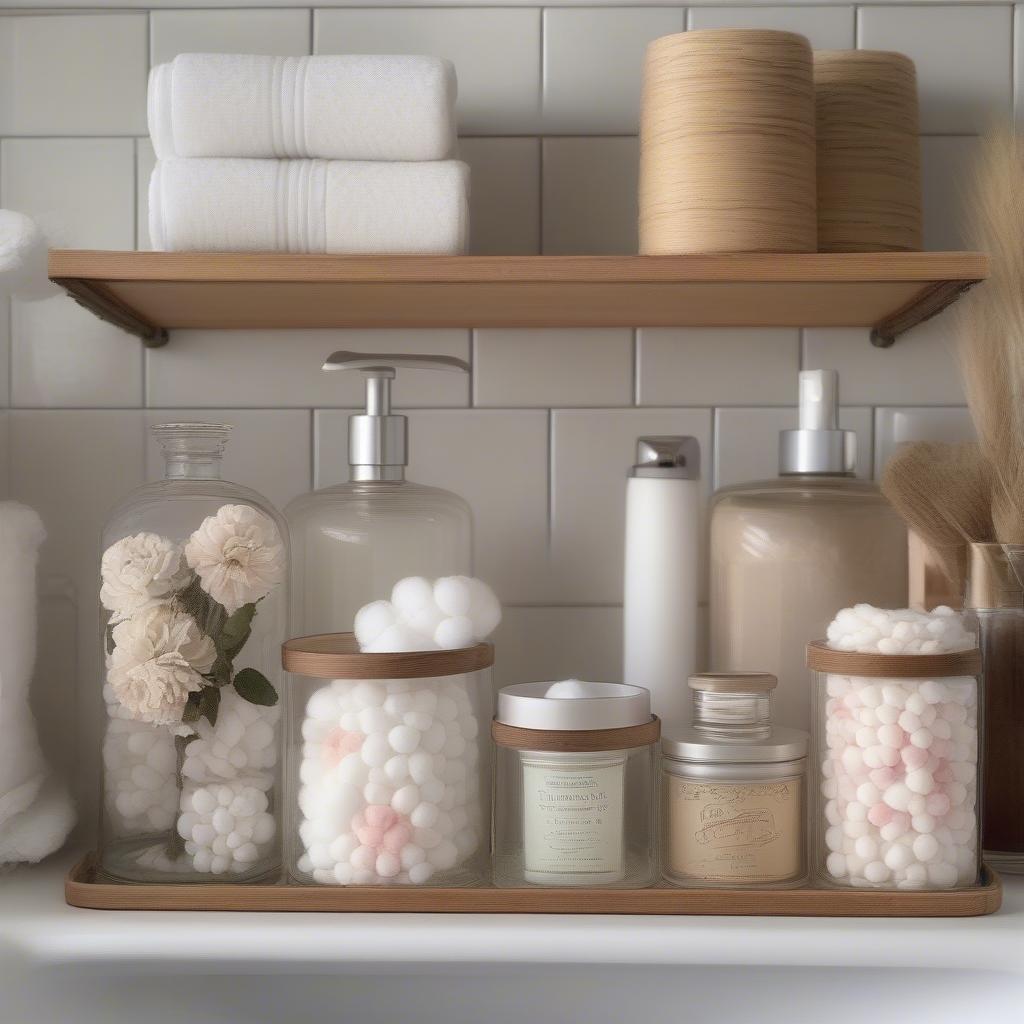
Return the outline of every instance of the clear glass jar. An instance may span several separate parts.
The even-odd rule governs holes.
[[[220,479],[220,464],[230,427],[210,424],[163,424],[152,428],[166,459],[165,479],[136,489],[114,509],[103,533],[100,595],[106,668],[103,694],[107,717],[103,749],[103,783],[99,859],[103,874],[121,881],[248,881],[264,877],[279,869],[280,644],[285,634],[288,539],[279,514],[255,491]]]
[[[352,634],[329,634],[290,639],[282,649],[282,662],[289,675],[290,742],[285,832],[287,868],[294,879],[304,884],[472,886],[485,883],[489,866],[487,828],[490,798],[490,747],[485,726],[491,714],[493,647],[485,643],[461,650],[382,654],[361,653]]]
[[[770,696],[778,682],[773,675],[756,673],[697,674],[688,681],[693,697],[693,726],[671,730],[662,738],[661,804],[662,872],[666,880],[681,886],[738,887],[797,886],[806,880],[806,770],[809,735],[801,730],[772,726]]]
[[[652,884],[655,876],[653,774],[655,746],[660,734],[660,721],[651,715],[649,691],[633,685],[571,681],[556,683],[532,683],[506,687],[499,692],[497,714],[490,730],[496,746],[493,822],[494,884],[499,887],[520,887],[525,885],[639,888]]]
[[[982,840],[985,862],[1001,873],[1024,874],[1024,656],[1024,544],[974,543],[969,546],[969,579],[966,605],[977,628],[985,669],[983,728],[982,813]]]
[[[930,654],[880,654],[833,650],[823,641],[807,645],[807,665],[817,673],[814,748],[820,770],[813,824],[813,853],[817,877],[825,885],[883,889],[948,889],[975,885],[979,874],[979,799],[978,744],[981,655],[977,649]]]

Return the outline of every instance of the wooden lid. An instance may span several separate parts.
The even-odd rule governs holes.
[[[824,641],[813,641],[807,645],[806,661],[808,668],[815,671],[856,676],[886,678],[936,678],[958,676],[978,676],[982,666],[981,651],[977,648],[961,651],[936,654],[916,654],[888,655],[834,650]]]
[[[545,730],[515,727],[492,719],[491,735],[496,745],[513,749],[567,753],[579,753],[629,749],[651,745],[658,742],[661,732],[661,721],[653,715],[643,724],[619,728],[591,730]]]
[[[439,677],[468,673],[489,667],[494,663],[494,646],[485,642],[465,649],[393,653],[362,653],[353,633],[328,633],[290,639],[282,644],[282,667],[289,673],[319,678],[340,679],[389,679]]]

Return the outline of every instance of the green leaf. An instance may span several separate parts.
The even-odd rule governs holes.
[[[272,684],[262,673],[252,668],[246,668],[238,672],[234,679],[234,686],[239,695],[248,702],[262,706],[275,706],[278,701],[278,695]]]
[[[251,634],[251,624],[256,611],[255,603],[249,603],[241,607],[225,620],[220,633],[215,639],[218,650],[230,661],[241,651]]]
[[[221,697],[220,689],[214,687],[204,687],[201,692],[199,708],[199,715],[206,718],[212,727],[216,725]]]
[[[197,692],[190,694],[182,714],[182,722],[188,724],[198,721],[200,714],[200,694]]]
[[[198,575],[193,575],[189,584],[174,596],[179,607],[193,618],[201,630],[216,641],[228,617],[225,608],[202,589]]]

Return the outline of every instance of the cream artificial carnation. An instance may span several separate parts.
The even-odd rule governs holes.
[[[257,601],[282,582],[285,570],[285,549],[277,526],[267,515],[248,505],[223,505],[215,516],[207,517],[185,545],[184,553],[187,563],[198,575],[201,587],[231,615],[244,605]]]
[[[154,533],[143,532],[126,537],[110,546],[102,556],[100,600],[104,607],[111,612],[113,621],[121,621],[152,602],[166,598],[186,585],[190,574],[183,562],[180,546]]]
[[[115,697],[137,720],[166,724],[179,723],[189,693],[199,690],[204,684],[201,674],[211,670],[217,654],[213,641],[202,632],[191,615],[165,602],[144,608],[128,619],[117,624],[112,631],[113,648],[108,657],[108,681]]]

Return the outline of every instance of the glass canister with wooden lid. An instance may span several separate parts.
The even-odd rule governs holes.
[[[814,849],[816,874],[824,884],[859,888],[937,890],[975,885],[979,874],[979,705],[982,659],[973,634],[959,614],[945,607],[926,614],[909,609],[888,610],[859,605],[841,611],[829,628],[829,640],[808,644],[807,665],[817,673],[815,739],[818,770]]]
[[[286,859],[290,875],[300,883],[327,885],[409,885],[462,886],[482,884],[487,879],[490,764],[487,725],[492,709],[491,673],[494,647],[483,642],[467,649],[379,654],[361,653],[351,633],[306,636],[285,642],[281,662],[288,673],[290,721],[288,791],[286,806]]]

